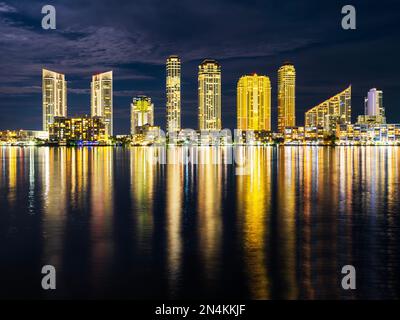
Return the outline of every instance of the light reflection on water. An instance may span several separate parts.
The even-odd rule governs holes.
[[[170,147],[165,150],[160,147],[114,148],[36,148],[2,147],[0,151],[0,281],[0,297],[83,298],[183,298],[200,297],[270,299],[373,298],[398,298],[399,275],[400,147],[237,147]],[[53,293],[40,290],[40,269],[46,263],[57,268],[57,291]],[[357,290],[351,292],[340,289],[341,266],[353,264],[357,270]],[[240,171],[229,162],[235,157],[245,163]],[[181,163],[189,156],[196,156],[197,163]],[[160,164],[157,160],[164,151],[168,163]]]

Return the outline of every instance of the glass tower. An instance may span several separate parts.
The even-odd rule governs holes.
[[[259,76],[256,74],[250,75],[242,76],[238,82],[237,89],[237,128],[241,130],[262,130],[271,131],[271,85],[269,77],[265,76]]]
[[[42,69],[42,97],[43,119],[43,131],[49,131],[49,126],[54,123],[54,117],[67,117],[67,83],[65,80],[65,75],[45,69]]]
[[[181,63],[179,57],[175,55],[168,57],[166,65],[166,98],[167,128],[167,132],[175,132],[181,130]]]
[[[91,113],[92,117],[103,117],[106,127],[106,135],[113,135],[113,75],[112,71],[94,75],[93,74],[91,85]]]
[[[296,74],[295,69],[293,64],[287,61],[284,65],[279,68],[278,73],[278,132],[283,133],[285,127],[295,127],[295,90]]]
[[[214,60],[206,59],[199,65],[198,82],[198,99],[199,111],[198,115],[199,121],[199,130],[221,130],[221,79],[221,68],[218,62]]]

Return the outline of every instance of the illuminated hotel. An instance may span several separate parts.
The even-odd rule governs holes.
[[[385,110],[383,104],[383,92],[374,88],[370,89],[365,100],[365,114],[358,116],[357,123],[368,124],[386,124]]]
[[[271,131],[271,86],[270,79],[266,76],[259,76],[255,74],[253,75],[242,76],[238,82],[237,89],[237,125],[239,130],[264,130]]]
[[[284,65],[279,68],[278,73],[278,132],[283,133],[285,127],[291,127],[295,126],[295,92],[296,72],[293,64],[287,61]]]
[[[181,63],[179,57],[173,55],[168,57],[166,65],[166,96],[167,128],[167,132],[175,132],[181,130]]]
[[[351,85],[348,88],[316,106],[309,110],[305,114],[305,120],[306,134],[312,132],[318,133],[322,131],[326,134],[334,134],[338,124],[351,124]]]
[[[113,135],[113,75],[112,71],[94,75],[93,74],[91,85],[91,113],[92,117],[103,117],[105,122],[107,135]]]
[[[152,102],[150,97],[141,95],[134,98],[131,104],[131,134],[134,135],[138,133],[142,127],[147,126],[154,126],[154,106]]]
[[[67,143],[74,142],[91,142],[106,141],[107,137],[106,132],[106,128],[104,118],[100,117],[90,117],[86,116],[74,117],[57,117],[54,119],[54,123],[49,126],[49,137],[50,141],[55,142]]]
[[[45,69],[42,69],[42,92],[43,114],[43,131],[48,131],[49,127],[54,121],[54,117],[67,116],[67,83],[65,80],[65,75]]]
[[[199,123],[199,130],[221,130],[221,79],[221,66],[214,60],[205,59],[199,66],[198,83]]]

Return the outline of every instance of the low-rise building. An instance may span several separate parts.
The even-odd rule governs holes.
[[[343,145],[400,145],[400,124],[362,124],[358,123],[356,124],[340,125],[337,129],[337,136],[338,140],[337,143]]]
[[[49,126],[49,139],[51,142],[64,143],[75,143],[100,142],[104,143],[108,140],[108,136],[106,134],[106,126],[103,117],[90,117],[86,115],[85,116],[71,117],[54,117],[54,123]]]

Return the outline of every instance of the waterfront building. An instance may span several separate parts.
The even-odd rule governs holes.
[[[22,144],[20,145],[31,144],[39,140],[44,141],[48,139],[49,135],[48,131],[26,130],[20,129],[22,130],[8,130],[0,131],[0,144],[5,145]]]
[[[283,133],[285,127],[293,127],[296,125],[295,108],[296,76],[296,72],[293,64],[289,62],[286,62],[279,68],[278,73],[278,132]]]
[[[91,89],[91,113],[92,117],[100,117],[104,118],[104,122],[106,127],[106,134],[112,137],[113,133],[113,71],[97,74],[92,76]]]
[[[218,62],[214,60],[206,59],[199,65],[198,82],[198,103],[199,111],[198,109],[199,129],[202,130],[221,130],[222,125],[221,114],[221,68]]]
[[[306,132],[316,132],[322,130],[325,135],[333,135],[335,132],[338,124],[351,124],[351,85],[348,88],[330,98],[309,110],[305,114],[305,120]]]
[[[305,141],[305,127],[301,126],[297,126],[293,127],[285,127],[284,134],[284,144],[303,144]]]
[[[271,131],[271,84],[268,76],[250,75],[242,76],[239,80],[237,86],[237,128],[240,130],[262,130]]]
[[[400,124],[361,124],[357,123],[355,124],[339,125],[336,135],[338,140],[337,143],[341,145],[400,145]]]
[[[54,117],[67,117],[67,83],[65,79],[65,75],[63,74],[52,71],[46,69],[42,69],[42,125],[43,131],[48,131],[49,127],[54,121]]]
[[[383,103],[383,92],[374,88],[370,89],[365,100],[365,110],[364,115],[358,116],[357,123],[364,124],[386,124],[385,109]]]
[[[144,125],[153,126],[154,124],[154,106],[152,102],[150,97],[142,95],[134,97],[131,106],[131,135],[135,135],[141,127],[146,126]]]
[[[166,69],[166,108],[167,132],[178,132],[181,128],[181,64],[180,60],[178,56],[172,55],[167,58]]]
[[[85,116],[71,117],[56,117],[53,124],[50,125],[49,130],[49,139],[51,142],[66,143],[76,143],[99,142],[106,142],[108,136],[106,123],[103,117],[90,117],[86,115]]]

